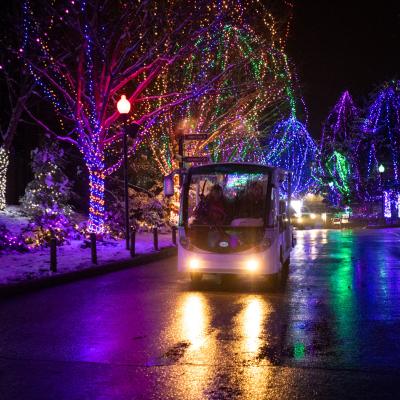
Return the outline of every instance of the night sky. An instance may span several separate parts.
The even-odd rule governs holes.
[[[310,133],[316,138],[320,137],[321,125],[343,90],[349,90],[356,102],[361,105],[365,104],[368,93],[383,81],[400,77],[400,1],[382,1],[322,0],[295,0],[294,18],[287,50],[294,61],[298,72],[304,97],[308,108]]]

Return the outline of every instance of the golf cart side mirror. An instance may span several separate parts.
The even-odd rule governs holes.
[[[283,200],[279,200],[279,214],[281,215],[286,213],[286,201],[282,199]]]
[[[174,194],[174,184],[173,175],[171,174],[164,177],[163,185],[164,191],[164,195],[167,197],[172,197]]]

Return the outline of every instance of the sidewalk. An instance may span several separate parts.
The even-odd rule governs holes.
[[[153,237],[151,233],[136,234],[136,256],[132,259],[128,250],[126,250],[124,240],[115,241],[111,240],[97,243],[97,252],[98,264],[94,265],[91,261],[91,251],[89,247],[84,248],[82,240],[71,241],[71,244],[57,247],[57,272],[50,272],[50,249],[48,248],[20,254],[16,252],[0,255],[0,297],[49,286],[79,279],[134,266],[141,265],[167,257],[175,255],[176,249],[172,242],[171,234],[159,234],[159,251],[154,251],[153,244]]]

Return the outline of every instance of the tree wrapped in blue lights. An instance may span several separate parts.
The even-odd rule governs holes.
[[[283,72],[281,76],[286,76],[284,89],[285,95],[282,104],[267,108],[259,122],[260,127],[264,134],[261,138],[260,142],[264,155],[264,162],[270,165],[277,166],[292,172],[292,183],[291,190],[294,197],[301,198],[307,193],[312,192],[315,186],[315,180],[313,172],[315,168],[315,162],[317,154],[317,148],[305,125],[297,118],[297,108],[298,100],[304,107],[304,102],[299,91],[298,82],[294,69],[289,63],[289,61],[285,54]],[[265,121],[270,121],[272,115],[275,121],[278,120],[271,128]],[[304,108],[305,115],[307,121],[307,109]],[[283,116],[288,113],[290,115],[287,119]]]
[[[313,177],[313,169],[315,164],[317,149],[314,141],[304,125],[293,116],[287,119],[279,122],[275,125],[269,137],[262,142],[265,153],[264,160],[266,164],[278,166],[287,170],[292,171],[292,190],[293,196],[299,198],[312,190],[315,185],[315,181]]]

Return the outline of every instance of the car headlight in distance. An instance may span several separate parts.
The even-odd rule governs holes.
[[[199,259],[195,258],[190,258],[188,263],[189,267],[191,270],[195,270],[199,268],[200,264],[200,263]]]
[[[311,220],[312,219],[316,219],[316,214],[312,213],[310,215]]]
[[[246,269],[250,272],[254,272],[259,269],[259,260],[252,258],[246,261]]]

